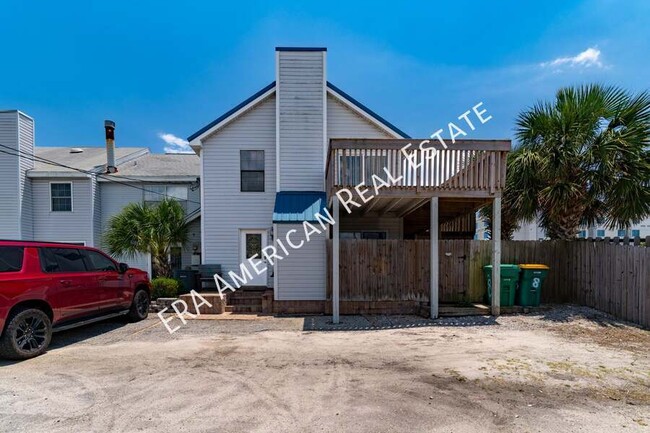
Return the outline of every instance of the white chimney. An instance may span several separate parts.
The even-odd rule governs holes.
[[[324,178],[326,143],[326,48],[287,47],[276,47],[276,93],[277,139],[279,174],[278,191],[324,191]]]
[[[110,174],[112,173],[116,173],[117,169],[115,165],[115,151],[114,138],[115,122],[110,120],[105,120],[105,128],[106,150],[107,158],[106,173]]]

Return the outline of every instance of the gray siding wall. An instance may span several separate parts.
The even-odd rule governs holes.
[[[90,178],[78,179],[57,178],[56,180],[46,179],[32,179],[33,205],[34,237],[39,240],[48,241],[71,242],[83,242],[87,245],[92,245],[94,241],[92,227],[92,186]],[[72,212],[51,212],[50,187],[51,182],[61,183],[72,182]]]
[[[21,155],[19,163],[19,175],[18,180],[19,184],[20,210],[21,219],[20,223],[21,227],[20,239],[33,240],[33,200],[31,182],[26,175],[27,170],[34,169],[34,161],[27,157]],[[19,150],[24,154],[34,155],[34,121],[30,118],[22,113],[18,113],[18,140]]]
[[[288,247],[289,255],[276,263],[278,281],[277,300],[326,300],[326,251],[325,240],[327,236],[325,231],[320,235],[311,236],[310,241],[305,243],[300,249],[293,250]],[[290,229],[298,230],[289,237],[295,245],[305,240],[303,224],[278,224],[277,237],[286,245],[286,235]]]
[[[342,215],[340,223],[340,231],[343,232],[381,231],[385,231],[387,234],[387,239],[403,239],[403,219],[396,217],[365,217],[343,216]]]
[[[327,128],[328,138],[394,138],[392,136],[367,120],[350,108],[345,105],[336,98],[328,94],[327,99]]]
[[[19,194],[20,188],[18,175],[20,162],[18,157],[4,153],[0,153],[0,203],[3,203],[0,207],[0,238],[9,239],[16,239],[21,237],[20,216],[20,198]],[[10,112],[0,112],[0,143],[13,149],[18,149],[18,114],[15,110]],[[0,148],[4,152],[8,149]]]
[[[202,219],[198,218],[190,223],[189,229],[188,240],[184,246],[182,252],[182,268],[184,269],[192,264],[191,258],[194,253],[193,247],[196,246],[197,248],[196,252],[200,254],[201,238],[201,220]]]
[[[279,51],[278,55],[279,59],[277,83],[279,118],[280,176],[280,191],[321,191],[324,187],[324,139],[323,135],[324,119],[324,88],[325,84],[324,65],[324,52],[295,52]]]
[[[91,177],[91,191],[93,203],[92,202],[93,208],[92,226],[93,238],[93,242],[92,246],[99,248],[101,248],[102,225],[101,214],[101,204],[100,187],[96,176]]]
[[[275,115],[275,97],[271,96],[211,136],[203,140],[203,148],[201,153],[203,201],[202,211],[203,227],[203,253],[202,262],[208,264],[221,264],[225,275],[231,270],[239,271],[240,229],[271,229],[276,188]],[[240,192],[240,150],[265,150],[265,192]]]
[[[121,211],[126,205],[132,202],[137,202],[142,203],[144,199],[144,194],[142,190],[114,183],[98,182],[99,186],[101,201],[101,234],[107,229],[110,218]],[[140,254],[133,258],[115,257],[115,259],[127,263],[132,267],[141,269],[145,271],[149,271],[150,263],[149,256]],[[102,246],[101,241],[95,246]],[[142,187],[142,184],[133,184]]]

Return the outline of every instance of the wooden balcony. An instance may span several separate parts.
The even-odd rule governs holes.
[[[420,150],[420,143],[425,139],[331,139],[329,144],[326,172],[326,189],[329,197],[344,188],[353,191],[355,186],[362,182],[367,186],[372,186],[373,174],[384,180],[389,180],[388,172],[397,181],[379,191],[378,197],[405,197],[409,198],[442,197],[454,197],[493,198],[499,195],[505,183],[506,167],[506,157],[511,148],[510,140],[459,140],[445,148],[440,143],[432,141],[421,146],[425,151]],[[403,150],[410,143],[410,148]]]

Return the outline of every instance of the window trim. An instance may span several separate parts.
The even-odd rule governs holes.
[[[249,193],[253,193],[266,192],[266,173],[266,155],[265,150],[261,149],[240,149],[240,192]],[[263,160],[263,170],[246,170],[242,169],[242,158],[243,152],[262,152]],[[247,190],[243,190],[243,173],[262,173],[262,189],[253,191]]]
[[[50,212],[65,213],[70,213],[74,212],[74,187],[73,182],[69,181],[68,182],[54,181],[50,181],[49,184]],[[66,184],[70,185],[70,211],[53,210],[52,191],[52,185]]]

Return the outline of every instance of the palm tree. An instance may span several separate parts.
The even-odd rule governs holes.
[[[137,203],[132,203],[126,206],[121,212],[110,219],[107,231],[104,236],[104,242],[108,251],[112,255],[128,257],[133,257],[138,254],[151,254],[153,272],[158,276],[171,276],[170,252],[172,247],[178,245],[182,245],[188,240],[188,222],[186,221],[184,209],[176,200],[165,198],[155,206]]]
[[[504,213],[513,215],[516,221],[530,220],[538,216],[550,239],[570,239],[575,237],[580,226],[603,223],[609,227],[627,227],[650,215],[650,96],[646,91],[635,95],[613,86],[588,85],[589,86],[561,88],[552,103],[540,102],[520,114],[516,122],[516,137],[520,144],[508,160],[506,188],[504,192]]]

